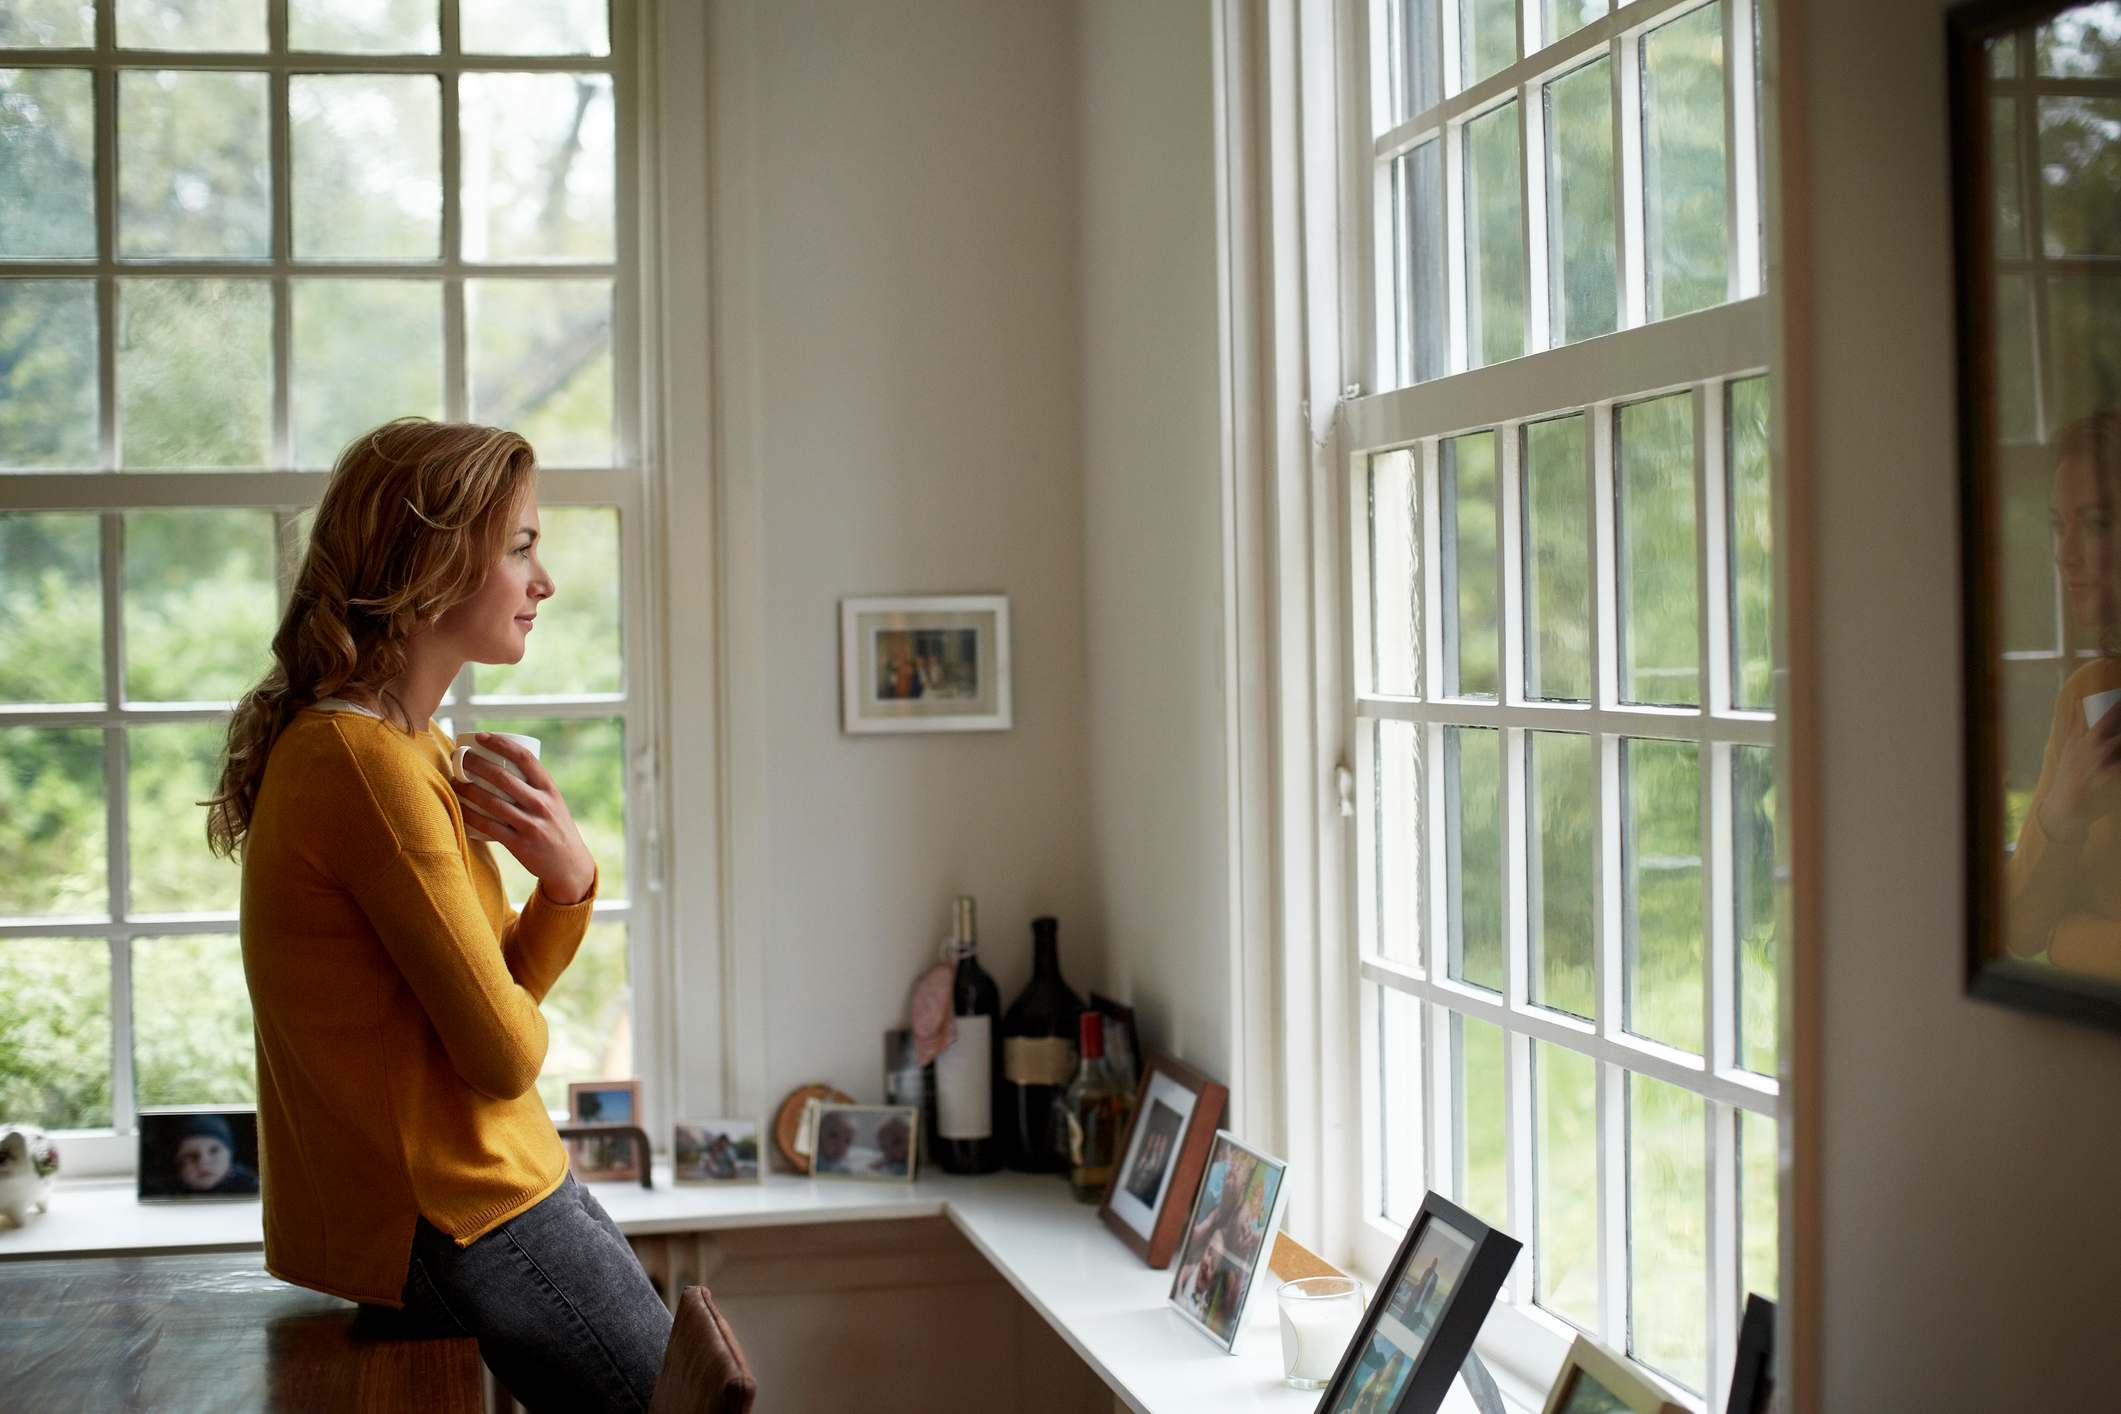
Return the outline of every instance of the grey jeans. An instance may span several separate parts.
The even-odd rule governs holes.
[[[476,1337],[483,1361],[519,1403],[532,1410],[644,1410],[652,1397],[673,1320],[620,1231],[591,1194],[569,1175],[552,1195],[466,1247],[419,1220],[404,1293],[406,1325],[432,1333]]]

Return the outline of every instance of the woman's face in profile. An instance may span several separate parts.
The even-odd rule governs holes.
[[[2055,561],[2062,580],[2070,619],[2084,627],[2102,630],[2121,622],[2121,584],[2116,583],[2121,566],[2115,539],[2115,510],[2109,489],[2092,457],[2080,456],[2064,459],[2057,468],[2050,514],[2050,524]]]
[[[437,627],[468,661],[491,664],[514,664],[523,658],[538,606],[557,591],[538,557],[541,526],[535,491],[529,491],[511,515],[500,563],[490,569],[482,587],[471,597],[443,614]]]

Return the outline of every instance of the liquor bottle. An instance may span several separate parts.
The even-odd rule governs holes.
[[[1065,1127],[1060,1124],[1056,1102],[1074,1074],[1078,1062],[1077,1043],[1083,1003],[1062,978],[1057,958],[1057,920],[1049,916],[1033,919],[1034,965],[1032,978],[1002,1018],[1003,1076],[999,1105],[1008,1166],[1022,1172],[1052,1173],[1064,1171],[1069,1166]]]
[[[991,1173],[1001,1169],[1001,1143],[996,1133],[994,1101],[1001,1077],[996,1032],[999,1009],[999,988],[977,960],[974,899],[960,895],[955,901],[952,939],[946,948],[957,964],[952,989],[955,1036],[951,1046],[934,1060],[935,1118],[933,1155],[944,1171],[957,1174]]]
[[[1069,1155],[1068,1179],[1075,1198],[1085,1203],[1100,1203],[1110,1184],[1120,1157],[1120,1143],[1132,1110],[1132,1097],[1123,1089],[1104,1056],[1103,1014],[1087,1010],[1079,1017],[1081,1058],[1075,1077],[1066,1090],[1061,1108],[1068,1135]]]

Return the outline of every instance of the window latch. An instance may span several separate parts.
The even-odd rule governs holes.
[[[1338,799],[1338,812],[1342,817],[1351,818],[1355,815],[1355,776],[1345,761],[1336,764],[1334,772]]]

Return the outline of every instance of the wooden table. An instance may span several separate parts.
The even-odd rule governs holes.
[[[356,1307],[346,1301],[281,1283],[265,1273],[255,1252],[204,1255],[81,1258],[0,1263],[0,1404],[10,1409],[271,1410],[443,1410],[474,1414],[482,1408],[483,1370],[472,1339],[376,1339],[353,1331]]]

